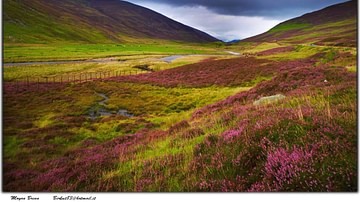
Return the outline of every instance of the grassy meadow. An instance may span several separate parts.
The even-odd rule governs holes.
[[[28,79],[32,81],[36,81],[40,78],[42,81],[44,77],[55,78],[59,83],[62,76],[64,81],[69,77],[74,77],[79,80],[81,74],[83,76],[97,73],[99,78],[100,73],[104,73],[111,72],[112,77],[117,72],[122,74],[137,73],[147,73],[147,71],[138,69],[133,67],[140,65],[146,65],[154,71],[163,70],[194,63],[211,58],[212,59],[224,59],[234,57],[230,55],[220,55],[216,56],[204,55],[191,55],[176,59],[169,63],[161,60],[169,55],[133,55],[129,56],[125,56],[111,57],[109,60],[105,59],[98,59],[101,61],[88,61],[66,62],[64,64],[30,63],[25,65],[19,64],[13,64],[9,66],[5,66],[3,69],[5,81],[24,81]]]
[[[106,44],[81,44],[75,43],[73,44],[65,43],[33,44],[17,43],[4,44],[4,63],[28,62],[35,61],[52,61],[75,60],[83,60],[97,58],[138,55],[168,55],[191,54],[224,54],[215,49],[222,44],[216,43],[202,45],[187,43],[180,43],[165,41],[139,40],[137,42],[131,43],[116,44],[112,43]]]

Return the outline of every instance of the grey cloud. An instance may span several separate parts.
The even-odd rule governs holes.
[[[138,3],[144,2],[155,3],[161,3],[170,5],[175,6],[203,6],[216,13],[225,15],[248,16],[260,16],[276,18],[285,18],[290,16],[299,15],[313,10],[317,10],[330,5],[347,1],[345,0],[130,0],[131,2]]]

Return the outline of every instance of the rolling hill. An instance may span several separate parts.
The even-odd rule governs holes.
[[[205,33],[175,21],[151,10],[125,1],[113,0],[64,0],[60,1],[52,0],[28,0],[24,1],[10,0],[4,0],[4,43],[46,43],[67,42],[100,43],[133,42],[138,40],[157,39],[188,42],[212,42],[219,40]]]
[[[356,46],[357,26],[357,1],[350,1],[338,4],[327,7],[321,10],[306,14],[302,16],[283,22],[266,32],[262,34],[243,40],[249,42],[279,42],[277,41],[292,43],[312,43],[318,45],[354,46]]]

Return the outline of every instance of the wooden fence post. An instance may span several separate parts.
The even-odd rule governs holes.
[[[15,80],[15,87],[17,93],[18,91],[18,82],[19,81]]]

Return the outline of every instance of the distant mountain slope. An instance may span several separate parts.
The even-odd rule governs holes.
[[[209,42],[218,41],[217,39],[205,33],[170,19],[149,9],[123,1],[117,0],[27,0],[21,1],[17,0],[4,0],[4,39],[5,43],[29,43],[70,42],[103,43],[134,41],[138,39],[158,39],[191,42]]]
[[[243,40],[243,41],[256,42],[275,42],[280,41],[294,43],[312,43],[320,45],[327,44],[327,45],[350,46],[356,46],[357,42],[357,1],[355,0],[330,6],[321,10],[310,13],[304,15],[281,23],[265,33]]]

